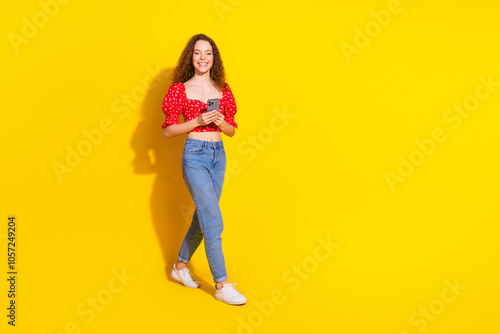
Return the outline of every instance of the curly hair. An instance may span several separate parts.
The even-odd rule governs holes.
[[[214,41],[204,34],[196,34],[188,42],[183,51],[174,70],[172,79],[172,83],[185,82],[194,76],[195,70],[192,59],[194,50],[195,43],[199,40],[203,40],[209,42],[213,51],[213,63],[210,72],[210,76],[218,90],[221,90],[225,88],[226,75],[221,57],[218,49]]]

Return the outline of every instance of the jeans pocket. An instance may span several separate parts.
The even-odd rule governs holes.
[[[205,146],[203,145],[190,144],[185,146],[184,151],[185,154],[200,154],[204,153],[205,149]]]

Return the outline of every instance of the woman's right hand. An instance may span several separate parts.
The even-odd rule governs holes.
[[[209,124],[216,120],[217,118],[217,114],[220,112],[217,110],[213,110],[213,111],[202,113],[196,118],[197,122],[200,126],[204,126]]]

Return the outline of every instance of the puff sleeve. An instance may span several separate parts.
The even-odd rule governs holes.
[[[183,102],[183,94],[182,90],[183,88],[181,83],[176,83],[170,86],[162,104],[162,109],[166,117],[165,121],[162,126],[162,129],[171,124],[180,124],[179,117],[182,112]]]
[[[237,124],[235,121],[234,117],[237,111],[237,108],[235,100],[232,92],[228,84],[226,82],[226,103],[224,111],[225,121],[236,128],[238,128]]]

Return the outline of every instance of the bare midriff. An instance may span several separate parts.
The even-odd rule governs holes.
[[[221,133],[223,132],[208,131],[206,132],[188,132],[187,135],[188,138],[198,139],[201,140],[214,142],[223,140],[222,139],[222,137]]]

